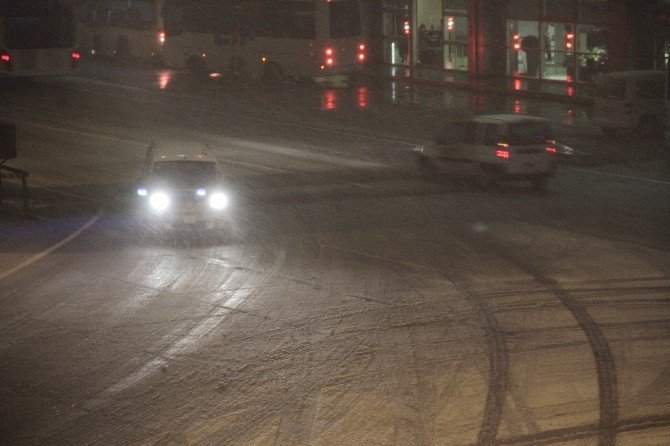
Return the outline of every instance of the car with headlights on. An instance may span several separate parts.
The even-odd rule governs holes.
[[[489,186],[499,180],[527,180],[536,188],[543,188],[555,171],[555,158],[559,145],[551,139],[550,123],[544,118],[526,115],[505,114],[482,115],[448,125],[428,143],[414,147],[419,169],[424,174],[442,173],[448,176],[469,177],[476,179],[479,184]]]
[[[187,228],[216,229],[224,227],[227,220],[227,209],[229,205],[229,198],[219,164],[206,146],[191,143],[177,144],[158,144],[152,143],[147,150],[142,176],[138,182],[137,193],[139,200],[139,212],[145,223],[154,228],[170,229]]]

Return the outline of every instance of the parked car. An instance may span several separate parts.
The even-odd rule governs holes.
[[[500,114],[479,116],[448,125],[431,142],[415,147],[419,170],[426,174],[443,173],[447,175],[474,177],[480,184],[489,185],[499,180],[529,180],[535,188],[543,188],[554,173],[555,159],[557,148],[551,137],[550,123],[544,118],[525,115]]]
[[[648,137],[663,138],[668,125],[668,105],[666,99],[666,76],[664,71],[640,70],[608,73],[601,76],[598,82],[592,118],[593,122],[601,128],[606,134],[612,134],[621,130],[635,130]]]

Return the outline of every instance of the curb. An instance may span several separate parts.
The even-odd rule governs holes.
[[[476,85],[465,83],[451,81],[427,79],[415,77],[411,79],[403,76],[402,77],[389,75],[365,73],[365,76],[370,77],[380,78],[388,81],[401,82],[412,84],[440,87],[445,87],[482,93],[522,98],[530,98],[586,106],[592,106],[594,101],[592,97],[578,96],[569,96],[560,94],[537,91],[523,90],[513,90],[482,85]]]

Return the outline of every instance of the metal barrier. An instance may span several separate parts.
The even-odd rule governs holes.
[[[0,205],[2,202],[2,179],[4,178],[11,179],[20,178],[22,183],[23,195],[23,210],[27,209],[29,194],[28,196],[27,178],[30,174],[28,172],[18,169],[4,165],[5,160],[0,162]]]
[[[20,178],[22,183],[23,193],[23,209],[26,210],[28,202],[28,196],[27,179],[29,173],[22,170],[7,166],[3,164],[9,160],[17,157],[17,131],[15,123],[4,122],[0,121],[0,205],[2,201],[2,178],[15,179]]]

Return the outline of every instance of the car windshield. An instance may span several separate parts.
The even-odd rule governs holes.
[[[609,446],[670,445],[670,109],[656,99],[665,94],[670,47],[670,0],[0,0],[0,445],[177,446]]]
[[[182,189],[202,187],[216,183],[217,181],[216,165],[212,162],[196,161],[156,161],[153,165],[150,177],[150,180],[155,183],[165,184],[170,187]]]

